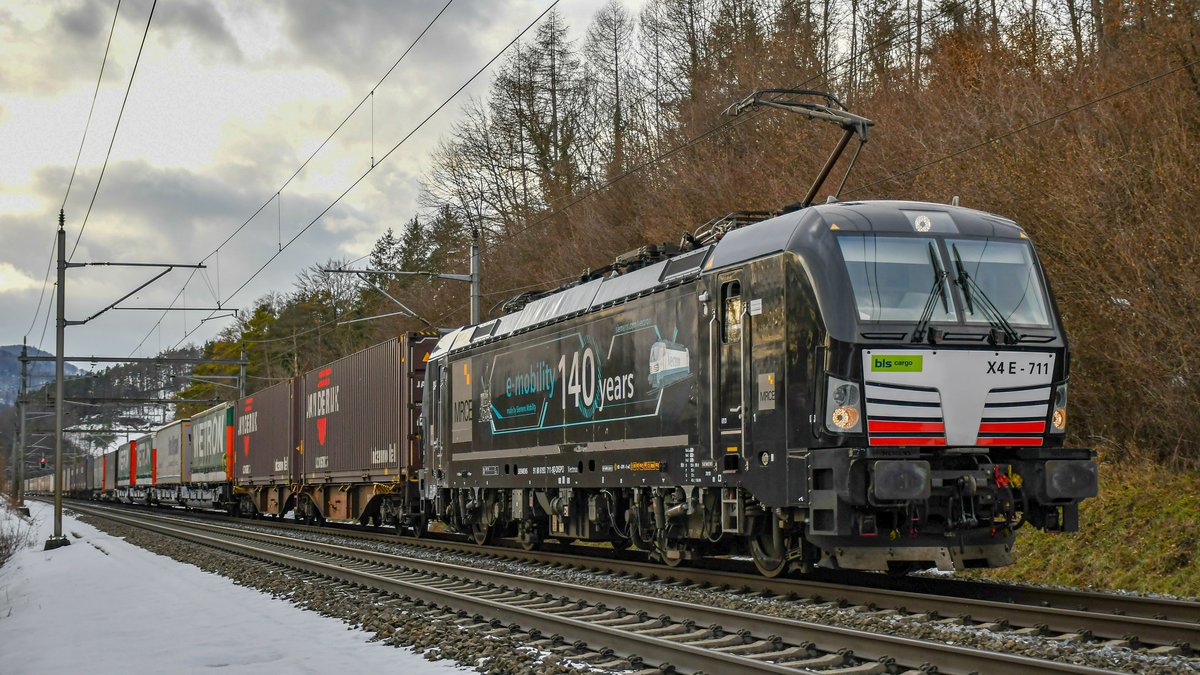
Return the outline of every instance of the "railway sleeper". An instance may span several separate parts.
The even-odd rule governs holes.
[[[756,640],[747,644],[726,646],[714,648],[714,651],[721,652],[733,655],[744,656],[752,654],[777,652],[781,650],[782,644],[781,640],[777,639]]]
[[[842,668],[840,668],[824,671],[834,675],[875,675],[888,673],[890,668],[889,664],[878,662],[867,662],[858,665]]]
[[[706,639],[714,635],[711,628],[694,630],[689,632],[672,634],[668,635],[665,634],[657,636],[669,641],[683,643],[691,643],[697,640]],[[642,635],[648,635],[650,632],[646,632]]]
[[[791,667],[808,669],[833,668],[847,665],[851,652],[839,652],[837,653],[830,653],[814,656],[809,652],[801,657],[793,658],[771,659],[774,663]]]
[[[817,652],[810,642],[799,646],[794,646],[775,651],[767,651],[744,655],[746,658],[758,661],[780,662],[781,660],[802,659],[809,659],[816,656]]]
[[[671,636],[684,634],[694,632],[694,623],[689,621],[678,623],[668,623],[669,620],[662,619],[658,627],[651,627],[635,631],[642,635],[654,637],[663,637],[667,639]]]
[[[725,632],[717,628],[714,632],[718,634],[714,637],[696,641],[688,641],[689,646],[705,648],[716,650],[722,647],[742,646],[751,642],[752,640],[748,631],[740,630],[736,633],[728,634],[721,634]]]

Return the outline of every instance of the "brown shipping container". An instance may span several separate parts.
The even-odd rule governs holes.
[[[300,394],[300,377],[269,387],[239,400],[235,412],[235,482],[240,485],[260,485],[292,483],[299,471],[298,461],[299,425],[298,415],[293,413]]]
[[[306,373],[303,386],[303,478],[306,483],[351,483],[396,481],[399,472],[402,443],[400,417],[401,408],[400,347],[398,339],[392,339]]]

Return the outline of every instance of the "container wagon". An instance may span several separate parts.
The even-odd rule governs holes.
[[[294,507],[296,484],[300,469],[299,436],[299,416],[296,412],[300,397],[301,378],[292,378],[239,400],[235,408],[234,480],[239,512],[244,516],[270,515],[280,518]]]
[[[441,335],[434,331],[407,333],[307,373],[303,379],[300,405],[302,466],[296,504],[296,518],[314,523],[328,519],[420,529],[425,523],[419,491],[419,475],[422,465],[418,420],[420,413],[426,361]]]
[[[182,505],[180,488],[182,484],[186,483],[190,474],[185,463],[185,457],[191,442],[191,422],[187,419],[174,421],[154,433],[153,440],[155,459],[155,479],[151,492],[152,500],[156,503]]]
[[[196,508],[231,510],[235,503],[232,496],[233,452],[234,431],[233,422],[234,406],[230,403],[222,403],[191,418],[191,444],[184,444],[184,458],[188,473],[187,480],[182,481],[179,500],[183,505]]]

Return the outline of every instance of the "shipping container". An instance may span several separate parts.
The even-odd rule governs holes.
[[[305,482],[342,483],[393,481],[399,470],[400,422],[399,339],[391,339],[307,373],[304,378],[303,471]]]
[[[120,446],[117,451],[117,463],[116,488],[127,487],[135,483],[136,479],[136,474],[131,478],[131,468],[136,460],[132,459],[136,452],[136,442],[128,441]]]
[[[156,452],[154,446],[154,436],[146,435],[136,440],[136,485],[141,486],[150,486],[155,483],[156,475]]]
[[[119,464],[119,450],[114,450],[104,455],[103,460],[103,475],[102,492],[110,493],[117,487],[117,471]],[[111,498],[111,494],[107,495]]]
[[[191,435],[191,420],[178,420],[163,427],[155,432],[153,441],[156,465],[156,485],[173,485],[186,482],[184,458],[184,448]]]
[[[299,378],[276,384],[239,400],[235,415],[235,472],[237,485],[266,485],[291,482],[297,469],[298,443],[298,415],[294,410],[299,396]]]
[[[440,335],[431,331],[405,334],[306,373],[299,408],[303,415],[301,438],[302,481],[307,499],[298,505],[298,516],[392,524],[396,514],[407,509],[397,508],[419,498],[417,476],[421,460],[418,422],[425,364]]]
[[[27,479],[25,485],[25,492],[28,494],[33,494],[48,495],[53,493],[55,484],[54,479],[54,474],[48,474],[38,477]]]
[[[86,456],[80,458],[68,465],[65,482],[68,492],[75,496],[87,495],[92,483],[92,466],[94,462],[94,458]]]
[[[63,474],[65,493],[69,495],[73,492],[76,486],[77,460],[66,462],[63,469]]]
[[[211,483],[227,481],[232,478],[233,422],[233,404],[223,403],[192,417],[192,452],[188,466],[190,473],[188,483]]]
[[[106,465],[106,461],[107,455],[100,456],[91,458],[92,462],[90,488],[95,492],[104,490],[104,473]]]

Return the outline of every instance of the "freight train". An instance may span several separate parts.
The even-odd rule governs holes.
[[[639,547],[669,566],[710,556],[749,555],[764,576],[819,567],[896,571],[935,566],[942,570],[1009,565],[1017,530],[1027,525],[1047,531],[1077,531],[1080,502],[1099,492],[1092,450],[1065,447],[1070,351],[1054,298],[1026,231],[1007,218],[954,205],[896,201],[811,203],[852,137],[865,144],[871,121],[850,113],[830,94],[801,90],[761,90],[728,109],[732,115],[762,105],[837,124],[844,134],[802,202],[773,213],[740,212],[712,220],[674,246],[644,246],[560,289],[514,297],[501,317],[452,330],[406,334],[127,444],[102,460],[83,490],[108,499],[226,509],[237,514],[374,523],[419,536],[435,520],[482,543],[511,536],[530,549],[548,539],[609,542],[614,548]]]
[[[420,536],[434,520],[481,543],[508,536],[531,548],[548,539],[595,541],[647,550],[669,566],[710,556],[749,555],[766,576],[816,566],[901,572],[920,567],[954,569],[1008,565],[1017,530],[1075,531],[1080,501],[1098,493],[1092,450],[1065,447],[1069,365],[1068,341],[1042,268],[1025,230],[1006,218],[952,205],[879,201],[823,204],[776,215],[738,214],[715,221],[680,247],[645,247],[556,291],[519,297],[500,318],[447,331],[409,333],[135,440],[66,478],[71,490],[122,501],[224,509],[238,514],[371,523]]]

